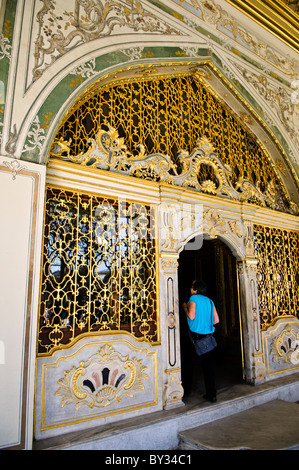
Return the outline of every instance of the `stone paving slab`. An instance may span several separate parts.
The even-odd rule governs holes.
[[[264,404],[256,406],[228,417],[220,419],[204,425],[181,432],[179,434],[181,440],[180,449],[186,449],[211,450],[233,450],[237,449],[268,450],[299,449],[299,403],[295,403],[278,400],[274,400]]]

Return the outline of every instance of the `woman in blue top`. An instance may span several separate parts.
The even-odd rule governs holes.
[[[203,281],[196,280],[192,282],[191,291],[191,296],[187,304],[185,303],[182,305],[187,316],[188,325],[193,339],[195,340],[201,337],[214,332],[215,330],[214,325],[220,322],[214,303],[205,295],[207,290],[206,285]],[[212,402],[216,402],[216,393],[212,357],[212,351],[201,356],[206,392],[204,398]]]

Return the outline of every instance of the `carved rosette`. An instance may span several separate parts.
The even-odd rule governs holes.
[[[119,402],[126,396],[133,397],[134,392],[140,390],[144,390],[143,382],[148,378],[141,360],[137,360],[135,357],[131,359],[127,356],[123,356],[114,350],[114,348],[106,344],[99,349],[98,353],[90,357],[88,361],[84,362],[80,361],[79,367],[73,366],[70,371],[65,371],[64,376],[57,382],[60,386],[55,395],[62,397],[61,406],[74,405],[77,410],[84,404],[90,408],[97,407],[104,407],[108,406],[114,402]]]

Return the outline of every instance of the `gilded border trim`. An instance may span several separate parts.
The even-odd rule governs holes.
[[[268,0],[263,2],[256,0],[225,0],[230,4],[271,33],[287,45],[297,52],[299,52],[299,16],[294,13],[287,5],[277,0]]]
[[[46,414],[46,399],[47,377],[47,369],[55,367],[58,363],[67,361],[79,355],[80,351],[90,346],[94,347],[102,344],[101,340],[96,342],[91,342],[83,344],[79,349],[70,354],[59,357],[55,362],[49,363],[45,363],[41,365],[41,399],[40,422],[40,431],[45,431],[66,426],[73,425],[111,416],[119,415],[137,410],[155,406],[158,404],[158,351],[150,351],[147,346],[141,349],[146,352],[147,356],[151,357],[153,376],[153,390],[152,388],[153,396],[152,402],[147,402],[136,404],[131,407],[127,406],[123,408],[104,412],[98,412],[92,415],[84,415],[79,418],[74,417],[60,421],[47,423],[45,422]],[[119,344],[127,343],[132,350],[138,351],[138,347],[127,340],[113,340],[108,344],[112,344],[121,343]],[[38,361],[43,360],[40,357]]]

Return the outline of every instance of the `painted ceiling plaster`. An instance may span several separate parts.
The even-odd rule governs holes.
[[[210,63],[211,79],[203,78],[208,86],[212,87],[223,101],[236,113],[257,136],[280,169],[290,192],[294,195],[297,191],[295,183],[299,175],[298,143],[299,117],[299,54],[225,0],[153,0],[149,1],[123,0],[112,2],[80,0],[10,0],[1,11],[2,31],[0,38],[0,60],[2,64],[0,75],[2,91],[0,126],[2,148],[1,152],[19,159],[45,163],[50,144],[60,121],[71,105],[89,86],[133,74],[169,73],[169,68],[185,70]]]

